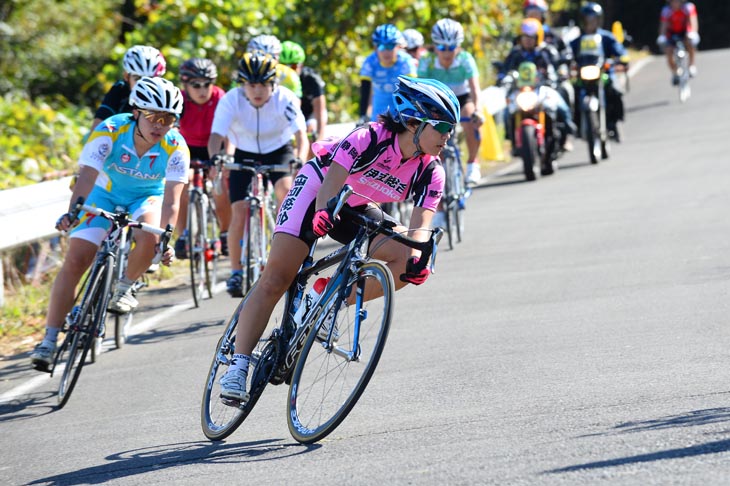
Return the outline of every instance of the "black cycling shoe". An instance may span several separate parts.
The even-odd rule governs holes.
[[[243,274],[236,273],[231,276],[226,282],[227,286],[227,292],[234,298],[239,297],[237,298],[243,297]]]

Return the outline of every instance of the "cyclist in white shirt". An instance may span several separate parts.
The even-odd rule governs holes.
[[[305,120],[301,110],[299,98],[290,90],[276,83],[277,62],[271,55],[260,52],[247,52],[238,63],[238,79],[243,85],[229,91],[219,102],[216,109],[207,149],[211,158],[222,152],[233,155],[236,161],[253,160],[266,164],[288,164],[306,158],[309,148]],[[232,210],[232,218],[229,228],[229,251],[231,262],[231,276],[227,282],[228,292],[234,297],[242,297],[242,286],[241,245],[236,243],[242,238],[248,207],[245,198],[251,178],[250,174],[234,170],[229,175],[229,192]],[[270,177],[274,188],[277,201],[282,201],[291,187],[292,179],[290,172],[274,172]],[[296,143],[296,150],[291,142],[293,138]]]

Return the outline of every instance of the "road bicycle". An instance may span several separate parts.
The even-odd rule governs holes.
[[[207,179],[207,173],[210,166],[206,161],[193,160],[190,165],[193,170],[193,176],[189,190],[187,221],[190,271],[192,292],[195,307],[199,307],[201,299],[213,297],[213,289],[217,283],[218,267],[218,262],[221,252],[221,245],[219,237],[219,230],[214,199],[210,196],[209,183]]]
[[[442,151],[440,156],[445,173],[445,185],[441,204],[445,219],[445,230],[448,237],[449,249],[453,250],[456,242],[461,242],[464,230],[464,216],[465,204],[470,192],[466,185],[460,153],[455,136],[452,136]]]
[[[126,212],[110,212],[84,204],[80,197],[69,215],[71,221],[75,222],[81,210],[97,217],[102,217],[111,222],[111,226],[96,255],[95,260],[82,285],[76,299],[79,304],[74,306],[72,310],[67,316],[62,330],[65,334],[64,340],[56,352],[50,372],[52,376],[60,363],[61,378],[58,391],[58,407],[62,408],[67,403],[76,384],[90,350],[95,360],[97,338],[103,337],[108,305],[113,288],[113,283],[122,265],[116,266],[120,248],[124,248],[125,228],[136,228],[159,236],[162,250],[159,256],[165,251],[173,230],[169,225],[165,230],[142,222],[131,220]]]
[[[691,95],[689,64],[689,54],[681,36],[673,36],[672,41],[675,46],[673,55],[676,68],[675,74],[678,80],[679,101],[683,103],[687,101]]]
[[[224,169],[248,172],[252,177],[244,199],[249,205],[241,241],[241,264],[243,272],[243,281],[242,286],[243,296],[247,293],[260,276],[266,263],[272,235],[275,227],[276,209],[276,202],[273,196],[273,190],[268,175],[273,172],[291,172],[292,168],[290,164],[266,165],[252,159],[245,159],[239,163],[229,162],[222,163]]]
[[[242,301],[228,322],[217,344],[205,384],[201,407],[201,424],[205,436],[212,440],[222,440],[235,431],[249,415],[267,384],[289,384],[287,418],[290,434],[300,443],[313,443],[326,437],[345,419],[365,389],[377,365],[385,345],[393,313],[394,285],[393,276],[386,265],[371,258],[378,245],[369,246],[373,236],[381,235],[422,252],[419,262],[423,268],[428,264],[433,272],[438,242],[444,231],[440,228],[433,229],[427,241],[421,242],[394,231],[394,222],[373,220],[343,204],[353,192],[351,187],[345,186],[338,196],[327,204],[334,214],[348,215],[359,227],[356,237],[348,244],[318,259],[314,259],[316,244],[312,246],[295,279],[275,308],[268,327],[272,329],[268,338],[260,340],[252,356],[252,365],[247,386],[250,397],[245,404],[221,399],[219,381],[232,361],[239,313],[250,293]],[[311,294],[315,274],[321,277],[329,273],[330,279],[318,298],[298,314],[297,309],[306,302],[305,293]],[[365,300],[366,285],[369,296],[381,296]],[[303,315],[298,326],[294,315]]]

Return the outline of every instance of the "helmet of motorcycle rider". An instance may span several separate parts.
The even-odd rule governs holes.
[[[603,8],[597,2],[588,2],[581,7],[580,12],[580,19],[581,27],[585,30],[592,30],[595,25],[595,30],[601,27],[603,19]]]
[[[536,45],[542,44],[544,37],[544,30],[542,24],[539,20],[532,18],[526,18],[521,22],[519,32],[520,36],[525,36],[532,37],[536,39]]]

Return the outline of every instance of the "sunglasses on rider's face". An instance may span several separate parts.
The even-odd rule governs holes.
[[[437,50],[442,51],[453,51],[457,49],[458,45],[445,45],[441,44],[436,46]]]
[[[383,44],[379,44],[378,46],[378,50],[381,51],[387,51],[394,50],[397,45],[398,44],[392,43],[387,43]]]
[[[211,81],[207,81],[203,83],[195,82],[191,82],[187,84],[193,88],[198,89],[205,88],[207,89],[212,83]]]
[[[146,120],[153,124],[157,124],[168,127],[172,127],[177,120],[177,116],[171,113],[155,111],[147,110],[140,110],[140,112]]]
[[[430,125],[439,133],[443,135],[447,134],[453,131],[455,127],[455,124],[448,122],[430,119],[411,117],[407,118],[415,118],[423,123],[426,123]]]

